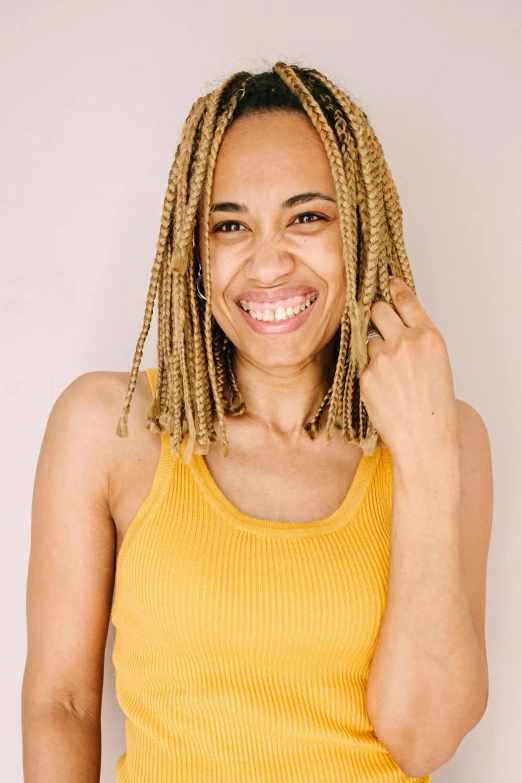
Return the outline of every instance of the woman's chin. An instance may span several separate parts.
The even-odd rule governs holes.
[[[272,349],[268,348],[259,348],[252,345],[245,346],[244,350],[239,344],[236,349],[243,360],[254,365],[261,370],[272,371],[278,371],[277,375],[285,375],[292,376],[301,368],[309,365],[311,359],[315,352],[312,349],[306,350],[303,345],[292,348],[281,345],[277,348]]]

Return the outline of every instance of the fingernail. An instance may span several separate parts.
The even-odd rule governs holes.
[[[394,276],[390,275],[388,275],[388,280],[393,279],[394,279]]]

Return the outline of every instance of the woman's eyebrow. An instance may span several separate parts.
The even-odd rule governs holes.
[[[312,200],[321,199],[336,203],[336,199],[319,192],[308,192],[295,195],[284,201],[280,206],[281,210],[289,209]],[[225,212],[244,213],[248,212],[248,207],[244,204],[232,202],[218,202],[211,206],[211,213],[216,211]]]

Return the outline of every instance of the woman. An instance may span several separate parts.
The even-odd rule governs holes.
[[[347,95],[317,71],[278,63],[268,73],[238,73],[192,105],[170,174],[143,326],[115,439],[114,424],[127,374],[96,372],[80,376],[61,394],[51,412],[37,468],[28,588],[28,652],[23,691],[24,766],[27,781],[98,781],[100,765],[100,710],[104,649],[110,616],[117,630],[113,653],[118,700],[126,716],[126,750],[116,764],[117,781],[149,783],[160,781],[429,781],[431,772],[449,759],[486,709],[488,684],[485,638],[485,575],[492,517],[492,482],[488,434],[479,413],[455,397],[445,342],[417,298],[402,238],[401,208],[381,147],[365,115]],[[139,367],[156,297],[158,301],[158,364],[140,374]]]

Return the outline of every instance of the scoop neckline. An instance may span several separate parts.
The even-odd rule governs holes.
[[[227,498],[218,486],[207,465],[203,455],[193,453],[190,461],[187,465],[204,497],[221,516],[237,528],[247,532],[255,533],[270,537],[293,539],[318,535],[335,531],[349,524],[359,509],[368,486],[381,457],[382,448],[376,447],[372,455],[362,454],[351,484],[340,506],[329,516],[322,519],[305,522],[283,522],[258,518],[243,513]]]

